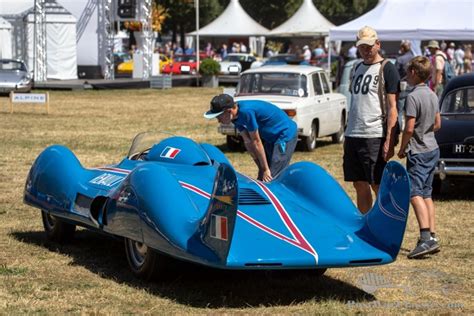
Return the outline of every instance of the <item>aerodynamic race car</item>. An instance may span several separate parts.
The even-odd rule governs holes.
[[[291,165],[270,183],[263,183],[235,171],[229,161],[219,149],[209,144],[199,144],[188,138],[167,135],[158,141],[154,134],[143,133],[136,136],[128,154],[120,163],[98,168],[84,168],[69,149],[60,145],[54,145],[45,149],[34,162],[26,181],[24,199],[26,203],[40,209],[47,237],[63,243],[71,238],[77,225],[125,239],[126,254],[131,270],[136,276],[144,278],[158,277],[162,274],[163,262],[176,258],[216,268],[231,269],[311,269],[324,272],[328,267],[351,267],[386,264],[396,260],[404,234],[409,206],[409,182],[406,171],[398,162],[390,162],[385,169],[377,200],[371,211],[362,215],[338,183],[323,169],[314,163],[300,162]]]

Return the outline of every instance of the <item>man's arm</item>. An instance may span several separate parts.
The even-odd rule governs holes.
[[[393,94],[389,93],[387,96],[387,107],[388,105],[387,114],[387,130],[385,142],[384,144],[383,155],[384,160],[387,161],[394,156],[394,147],[396,134],[395,131],[395,127],[398,117],[398,113],[396,103],[397,105],[397,94]]]
[[[263,175],[262,180],[266,182],[271,181],[272,177],[271,173],[266,157],[264,148],[258,130],[254,131],[255,132],[242,131],[241,134],[244,140],[245,147],[252,157],[262,175]]]

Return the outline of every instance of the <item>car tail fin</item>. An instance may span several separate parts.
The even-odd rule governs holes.
[[[230,165],[221,162],[218,168],[210,201],[206,214],[201,223],[201,238],[206,246],[210,248],[222,263],[226,262],[233,235],[237,212],[238,202],[238,186],[236,173]]]
[[[408,175],[406,170],[400,163],[392,161],[386,165],[375,204],[365,217],[365,223],[363,227],[357,234],[363,239],[374,246],[386,252],[395,259],[398,254],[403,238],[407,222],[410,198],[410,185]]]

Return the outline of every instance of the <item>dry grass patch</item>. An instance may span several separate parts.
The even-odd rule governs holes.
[[[7,98],[0,99],[0,314],[37,313],[55,314],[72,313],[116,314],[139,313],[157,314],[168,313],[190,314],[251,313],[265,314],[366,313],[474,313],[472,251],[474,196],[468,183],[455,188],[445,197],[436,199],[437,220],[442,249],[440,253],[424,260],[407,260],[406,255],[416,242],[418,230],[414,215],[410,216],[403,248],[397,262],[386,266],[344,269],[331,269],[320,279],[299,273],[251,273],[220,271],[186,267],[182,273],[168,282],[159,283],[145,282],[133,278],[128,270],[123,248],[120,242],[80,229],[73,244],[63,245],[48,242],[43,233],[39,211],[23,204],[22,197],[25,178],[33,161],[46,146],[58,143],[71,147],[84,166],[91,167],[120,161],[126,153],[133,137],[140,132],[150,130],[162,130],[217,145],[225,150],[225,138],[216,132],[217,122],[204,120],[201,115],[208,108],[209,100],[220,90],[189,88],[174,88],[169,90],[139,90],[51,92],[50,115],[45,115],[33,108],[17,106],[13,115],[8,114]],[[296,152],[293,161],[308,160],[316,162],[332,173],[353,199],[355,194],[352,187],[342,181],[342,145],[332,145],[329,139],[319,142],[317,150],[313,153]],[[247,153],[227,153],[227,155],[238,171],[254,176],[257,171]],[[374,288],[367,279],[380,285]]]

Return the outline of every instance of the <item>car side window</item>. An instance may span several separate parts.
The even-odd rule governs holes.
[[[327,78],[326,74],[325,74],[321,72],[320,74],[322,82],[323,90],[325,94],[330,93],[330,88]]]
[[[318,73],[316,73],[312,75],[313,81],[314,90],[316,95],[322,95],[323,93],[320,77]]]
[[[441,113],[474,113],[474,89],[467,89],[460,89],[452,92],[447,95],[443,100],[441,107]]]

